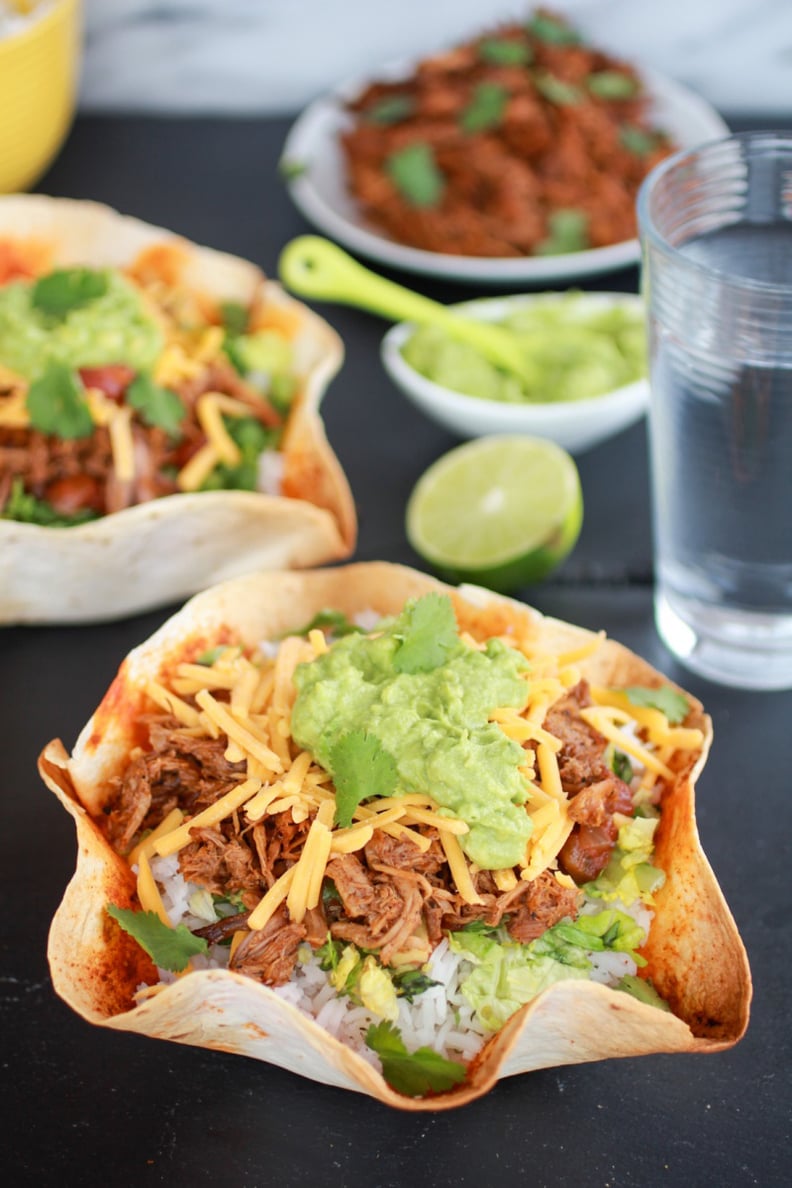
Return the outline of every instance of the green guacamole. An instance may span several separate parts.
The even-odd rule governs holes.
[[[499,369],[468,343],[450,339],[440,328],[426,327],[416,330],[401,348],[405,361],[423,376],[444,387],[463,394],[504,403],[539,403],[576,401],[598,396],[643,378],[646,373],[646,354],[643,321],[640,311],[626,304],[598,308],[583,301],[579,294],[572,293],[559,300],[539,300],[517,309],[500,323],[519,338],[524,349],[525,375],[519,377]]]
[[[526,780],[518,769],[524,761],[523,749],[487,718],[498,707],[524,708],[527,698],[527,682],[519,675],[529,667],[524,656],[495,639],[481,653],[455,639],[442,662],[427,671],[398,672],[393,662],[405,631],[401,616],[375,638],[353,633],[336,641],[326,653],[296,669],[297,696],[292,713],[292,734],[300,747],[310,750],[331,773],[333,746],[346,732],[362,730],[375,737],[394,760],[397,772],[396,794],[418,792],[430,794],[447,814],[466,821],[470,830],[458,839],[471,860],[486,870],[510,867],[522,860],[533,823],[523,807],[527,794]]]
[[[119,273],[108,270],[101,274],[107,282],[103,293],[57,317],[35,306],[33,300],[34,285],[28,282],[16,282],[0,288],[0,360],[6,367],[30,380],[37,378],[51,361],[58,362],[72,368],[125,364],[139,371],[152,369],[165,344],[161,332],[155,320],[146,313],[139,294]]]

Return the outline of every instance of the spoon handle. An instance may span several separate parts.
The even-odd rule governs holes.
[[[290,241],[281,254],[278,267],[280,278],[286,287],[300,296],[343,303],[381,315],[390,320],[439,326],[455,339],[474,343],[495,362],[511,370],[516,366],[512,342],[500,342],[499,328],[468,320],[441,304],[378,275],[366,268],[333,243],[319,236],[303,236]]]

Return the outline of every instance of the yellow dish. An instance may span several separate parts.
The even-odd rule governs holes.
[[[24,26],[10,36],[0,40],[0,192],[13,192],[31,187],[43,173],[65,140],[74,112],[80,59],[81,27],[81,0],[57,0],[38,16],[34,8]]]

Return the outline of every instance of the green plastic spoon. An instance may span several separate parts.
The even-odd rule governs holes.
[[[291,241],[282,251],[278,267],[280,279],[287,288],[302,297],[346,304],[378,314],[392,321],[408,321],[417,324],[439,326],[451,337],[471,344],[486,358],[498,367],[522,377],[527,371],[522,345],[511,332],[499,326],[468,319],[443,305],[384,278],[364,267],[333,243],[319,236],[302,236]]]

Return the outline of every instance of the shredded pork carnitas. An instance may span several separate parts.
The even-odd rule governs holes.
[[[352,125],[341,138],[350,189],[368,219],[397,241],[430,251],[466,256],[513,257],[594,248],[627,240],[635,236],[635,197],[643,176],[673,148],[670,139],[651,125],[645,91],[634,67],[586,44],[561,17],[541,11],[526,23],[501,26],[446,52],[423,59],[409,78],[371,83],[347,106]]]

